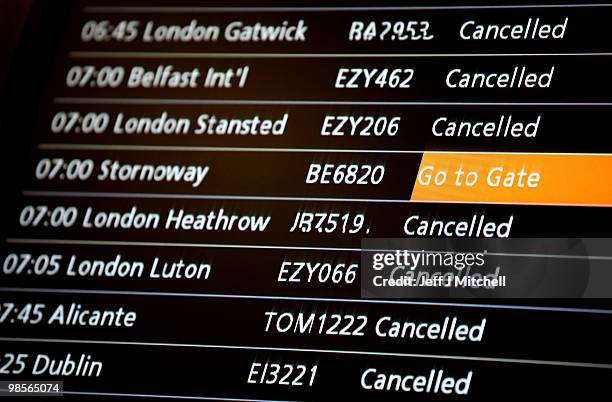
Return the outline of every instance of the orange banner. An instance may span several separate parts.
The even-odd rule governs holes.
[[[612,205],[612,155],[531,154],[525,153],[459,153],[425,152],[422,159],[411,199],[425,201],[494,202],[506,203],[549,204]]]

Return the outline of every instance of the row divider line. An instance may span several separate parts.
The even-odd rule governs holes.
[[[311,302],[309,301],[322,302],[361,303],[365,304],[410,305],[441,307],[446,308],[450,307],[463,308],[510,310],[537,311],[569,313],[612,315],[612,310],[608,309],[545,306],[471,303],[441,302],[410,300],[361,299],[288,296],[245,295],[237,294],[218,294],[202,293],[168,292],[140,291],[116,290],[76,289],[46,288],[32,288],[0,287],[0,292],[23,293],[73,294],[88,294],[111,295],[181,297],[206,298],[221,298],[255,300],[294,301]]]
[[[549,57],[612,56],[612,52],[565,52],[537,53],[387,53],[276,53],[222,52],[150,52],[146,51],[142,52],[126,51],[77,51],[68,52],[68,57],[73,58],[404,58],[411,57],[418,58],[469,57]]]
[[[612,369],[612,364],[600,363],[531,359],[474,356],[460,355],[428,354],[392,352],[382,352],[355,350],[345,350],[331,349],[258,346],[233,345],[154,342],[120,341],[71,339],[59,338],[30,338],[0,337],[0,341],[6,342],[57,343],[90,344],[125,346],[140,346],[215,349],[242,350],[313,353],[366,356],[433,359],[446,360],[473,361],[481,362],[538,365],[607,369]]]
[[[188,244],[192,246],[217,248],[232,248],[279,249],[296,249],[305,250],[309,249],[323,251],[364,252],[387,252],[392,249],[386,248],[375,249],[371,248],[342,248],[299,246],[275,245],[224,244],[172,243],[161,243],[141,241],[136,242],[128,241],[85,240],[55,239],[37,239],[33,238],[27,239],[11,238],[7,238],[5,242],[17,244],[21,243],[30,244],[34,244],[39,241],[42,243],[47,242],[51,244],[72,244],[95,245],[106,245],[116,243],[121,243],[118,245],[142,245],[142,244],[159,246],[161,245],[182,247]],[[579,255],[571,254],[547,254],[487,252],[487,256],[496,256],[534,258],[569,259],[589,260],[608,261],[612,260],[612,256]],[[434,251],[437,252],[449,252],[453,253],[455,251]]]
[[[26,190],[21,194],[25,197],[69,197],[92,198],[130,198],[153,199],[175,199],[198,200],[240,200],[263,201],[291,201],[314,202],[339,202],[362,203],[432,204],[463,204],[486,205],[507,205],[532,206],[586,207],[591,208],[607,208],[612,207],[612,205],[596,204],[554,203],[516,202],[474,201],[430,200],[396,199],[371,199],[349,198],[319,197],[273,196],[229,195],[207,194],[150,193],[118,192],[98,192],[43,190]]]
[[[611,3],[593,3],[575,4],[535,4],[531,5],[527,4],[519,5],[515,4],[497,5],[464,5],[432,6],[382,6],[324,7],[318,7],[314,6],[308,7],[264,7],[250,7],[246,6],[230,7],[208,6],[210,7],[184,6],[87,6],[82,9],[85,13],[108,12],[122,12],[145,13],[152,12],[165,13],[188,12],[322,12],[337,11],[341,12],[346,11],[378,11],[427,10],[434,11],[457,10],[488,9],[528,9],[551,8],[597,8],[612,7]]]
[[[495,151],[463,150],[459,151],[453,150],[405,150],[383,149],[337,149],[315,148],[293,148],[271,147],[242,147],[210,146],[189,146],[155,145],[111,144],[89,144],[67,143],[39,143],[37,148],[45,150],[115,150],[119,151],[123,150],[158,151],[190,151],[213,152],[284,152],[307,153],[368,153],[391,154],[459,154],[516,155],[541,155],[564,156],[612,156],[612,152],[552,152],[530,151]]]
[[[223,99],[171,98],[124,98],[102,97],[55,97],[52,101],[56,104],[129,104],[190,105],[301,105],[340,106],[344,105],[353,106],[367,106],[371,105],[378,106],[612,106],[612,102],[502,102],[452,101],[376,101],[312,100],[275,100],[253,99]]]

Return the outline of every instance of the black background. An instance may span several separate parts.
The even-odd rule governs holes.
[[[380,305],[323,301],[227,299],[211,297],[56,294],[3,292],[3,300],[54,304],[75,302],[108,308],[123,305],[138,312],[137,328],[114,330],[63,328],[2,324],[2,337],[50,338],[239,345],[457,355],[610,363],[610,314],[561,311],[508,310],[490,307],[449,307],[414,304]],[[102,379],[65,379],[66,390],[293,400],[392,400],[419,399],[419,395],[363,392],[359,387],[359,376],[366,367],[388,368],[405,373],[441,368],[460,375],[475,370],[469,400],[483,400],[525,397],[572,397],[584,400],[609,400],[610,369],[573,368],[544,365],[398,357],[337,355],[324,353],[120,345],[73,345],[58,343],[1,342],[0,351],[89,354],[105,361]],[[47,120],[58,107],[49,103],[54,96],[166,96],[164,92],[62,90],[67,53],[78,41],[82,2],[36,1],[2,98],[2,170],[4,211],[0,216],[3,237],[71,238],[262,244],[258,235],[238,235],[226,233],[101,232],[24,230],[17,227],[17,216],[25,202],[119,208],[132,202],[128,199],[65,199],[20,197],[25,189],[78,189],[65,183],[36,183],[31,176],[34,163],[42,155],[53,156],[54,152],[37,150],[37,142],[52,142]],[[280,259],[310,253],[230,249],[192,250],[133,247],[122,249],[87,247],[77,250],[92,255],[179,256],[216,260],[220,276],[204,284],[177,282],[155,283],[143,280],[76,280],[57,277],[52,280],[0,276],[2,287],[159,291],[281,296],[339,298],[359,297],[358,286],[333,287],[279,286],[274,280]],[[264,309],[334,311],[375,316],[383,312],[401,317],[442,317],[450,315],[489,319],[484,343],[477,345],[436,344],[405,341],[385,342],[370,336],[358,339],[272,335],[263,333]],[[417,149],[524,150],[580,152],[610,152],[606,108],[518,107],[498,107],[472,112],[469,107],[453,108],[448,113],[475,116],[511,111],[514,115],[543,113],[543,122],[537,140],[510,142],[432,139],[428,132],[436,107],[380,108],[386,112],[406,116],[414,133],[408,146]],[[372,237],[400,237],[403,217],[415,213],[439,217],[470,216],[476,212],[500,219],[515,214],[514,237],[609,237],[612,213],[609,208],[521,206],[374,204],[352,203],[351,211],[367,211]],[[427,70],[427,79],[416,86],[413,99],[507,101],[609,101],[608,58],[562,58],[495,60],[486,65],[492,70],[525,62],[531,66],[559,64],[559,80],[552,90],[535,94],[528,91],[497,94],[484,91],[451,92],[441,87],[448,61],[415,60],[413,64]],[[277,66],[248,91],[246,98],[292,99],[403,100],[396,94],[382,91],[342,93],[324,85],[337,61],[298,61],[293,74],[283,70],[283,60],[248,60],[249,64]],[[236,174],[231,182],[218,178],[219,193],[359,197],[359,189],[296,186],[311,155],[292,158],[282,154],[267,158],[245,154],[239,163],[276,174],[270,182]],[[138,204],[150,209],[234,207],[241,211],[275,211],[274,224],[265,236],[265,244],[359,247],[359,237],[286,234],[297,208],[346,208],[331,203],[140,200]],[[231,144],[214,139],[211,145],[379,148],[407,147],[391,139],[373,145],[368,141],[337,145],[316,135],[320,123],[317,117],[331,108],[319,106],[297,107],[266,107],[277,116],[290,109],[289,134],[278,140],[232,139]],[[560,44],[528,43],[529,52],[610,51],[605,28],[612,13],[590,9],[538,10],[555,21],[560,15],[581,16],[580,23],[568,30],[568,39]],[[245,384],[252,360],[320,364],[316,385],[312,390],[296,390]],[[391,169],[382,189],[366,188],[368,198],[409,198],[419,156],[356,155],[350,157],[379,160]],[[321,12],[321,30],[312,29],[311,48],[290,51],[333,51],[346,25],[334,25],[336,18]],[[436,39],[436,51],[472,52],[508,52],[524,52],[525,43],[463,43]],[[518,304],[610,309],[609,300],[511,301]],[[436,35],[450,37],[457,15],[471,14],[471,10],[456,12],[418,11],[415,16],[435,16],[437,23],[448,28],[436,29]],[[477,16],[523,21],[529,11],[477,10]],[[3,246],[3,255],[10,251],[78,252],[70,246]],[[232,47],[219,44],[210,51],[286,51],[283,45]],[[175,162],[197,159],[202,154],[186,152],[179,155],[127,155],[148,161],[167,158]],[[139,188],[83,183],[81,188],[93,191],[147,191]],[[247,106],[205,108],[223,113],[255,114]],[[186,94],[177,91],[172,97],[222,97],[218,93]],[[221,164],[235,156],[215,153],[209,160]],[[410,51],[425,52],[435,43],[414,44]],[[376,46],[375,52],[398,52],[397,45]],[[112,110],[118,107],[84,106],[77,110]],[[357,257],[352,253],[329,254],[344,261]],[[457,64],[474,67],[483,61],[470,58]],[[366,53],[373,50],[365,43],[350,51]],[[377,111],[377,107],[335,108],[330,109]],[[178,186],[162,188],[167,192],[188,192]],[[275,76],[293,86],[266,81]],[[181,113],[192,114],[199,108],[180,108]],[[392,63],[385,59],[366,63],[370,65]],[[134,107],[153,114],[160,109]],[[315,157],[326,159],[343,156],[322,154]],[[122,1],[106,1],[103,5],[126,4]],[[159,145],[169,144],[166,139],[152,139]],[[610,185],[610,177],[602,176],[602,185]],[[188,139],[175,145],[197,145]],[[104,135],[100,143],[115,141]],[[173,47],[174,52],[194,49]],[[130,50],[135,44],[116,48]],[[229,100],[243,95],[229,94]]]

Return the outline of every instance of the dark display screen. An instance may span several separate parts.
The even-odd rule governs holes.
[[[608,36],[612,5],[469,2],[336,3],[331,2],[111,1],[34,1],[2,94],[2,243],[0,253],[0,398],[63,393],[63,400],[81,400],[371,401],[535,399],[609,400],[612,381],[612,274],[612,146],[609,123],[612,106],[612,45]],[[393,257],[450,258],[456,286],[403,280],[401,289],[378,263],[413,274],[424,266]],[[466,286],[464,264],[475,272],[480,257],[502,259],[475,280],[496,280]]]

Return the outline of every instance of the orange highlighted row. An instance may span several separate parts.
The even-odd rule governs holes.
[[[539,154],[519,153],[461,153],[425,152],[420,165],[411,199],[421,201],[494,202],[505,203],[598,205],[612,206],[612,155]]]

